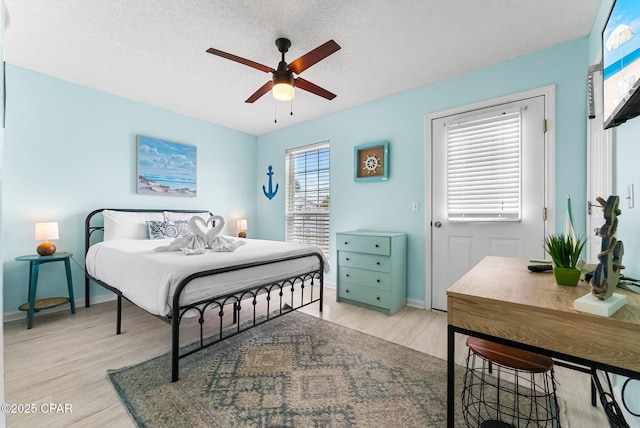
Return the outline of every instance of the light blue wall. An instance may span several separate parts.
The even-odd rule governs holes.
[[[85,216],[92,210],[103,207],[208,209],[229,219],[247,216],[250,223],[255,216],[256,150],[256,137],[190,118],[16,67],[7,65],[7,123],[5,131],[2,207],[2,257],[4,268],[4,312],[15,311],[27,298],[28,263],[14,261],[16,256],[35,253],[34,223],[38,221],[59,221],[60,237],[55,243],[60,251],[72,252],[80,265],[84,265],[83,228]],[[198,197],[194,198],[136,195],[136,134],[197,146]],[[63,266],[60,262],[41,266],[42,281],[37,296],[66,295]],[[84,296],[83,273],[77,265],[72,267],[76,299]],[[95,292],[105,294],[101,287],[94,287]]]
[[[276,180],[284,186],[285,149],[328,140],[331,144],[331,257],[330,263],[335,266],[335,232],[351,229],[371,229],[408,232],[408,297],[417,301],[425,300],[425,223],[424,203],[425,157],[425,114],[549,85],[556,85],[556,158],[557,162],[556,205],[564,208],[567,194],[571,194],[575,206],[584,206],[586,182],[586,81],[589,45],[586,37],[463,75],[373,102],[282,130],[258,137],[257,165],[259,186],[265,183],[267,166],[273,165]],[[390,143],[390,175],[388,182],[356,183],[353,178],[353,152],[355,145],[387,139]],[[257,232],[262,238],[284,239],[284,190],[273,199],[269,200],[260,194],[257,198]],[[585,214],[576,213],[576,230],[584,234]],[[411,213],[411,201],[420,202],[420,213]],[[555,229],[560,229],[564,216],[557,215]],[[335,281],[335,268],[329,275],[329,280]]]
[[[61,236],[58,247],[81,255],[81,223],[88,210],[105,206],[221,208],[226,216],[248,215],[252,236],[270,239],[284,239],[284,154],[286,149],[326,140],[331,141],[332,183],[332,245],[335,232],[355,228],[407,231],[409,235],[409,299],[424,301],[424,176],[424,117],[429,113],[552,84],[556,85],[557,105],[556,155],[558,164],[556,189],[557,205],[563,207],[565,194],[570,193],[577,207],[585,204],[585,77],[589,47],[587,39],[579,39],[490,67],[380,100],[260,137],[255,151],[256,138],[240,133],[14,67],[8,65],[8,122],[5,147],[6,181],[3,203],[6,208],[3,224],[5,281],[5,311],[12,311],[27,296],[23,285],[27,270],[13,259],[19,255],[33,252],[33,222],[47,220],[60,220]],[[194,199],[140,196],[135,193],[135,134],[141,134],[199,146],[199,197]],[[390,140],[390,180],[382,183],[354,183],[353,178],[353,146],[377,140]],[[282,188],[273,200],[267,200],[259,189],[267,182],[266,171],[273,164],[275,181]],[[577,215],[576,228],[584,232],[584,215]],[[415,214],[410,211],[411,201],[420,202],[421,211]],[[63,291],[61,281],[54,284],[54,290]],[[562,217],[557,215],[556,228],[560,227]],[[77,272],[76,289],[82,276]],[[330,259],[335,266],[333,251]]]

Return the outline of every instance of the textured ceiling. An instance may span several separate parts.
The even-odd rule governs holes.
[[[259,135],[457,75],[589,34],[601,0],[253,0],[104,0],[5,0],[4,56],[7,63],[178,113],[255,135]],[[251,105],[243,101],[269,79],[271,75],[204,52],[212,47],[276,68],[280,57],[275,44],[277,37],[287,37],[293,42],[286,58],[289,62],[330,39],[334,39],[342,49],[305,71],[300,76],[336,94],[332,102],[298,89],[293,104],[294,116],[289,116],[289,102],[276,102],[269,93]],[[278,123],[274,125],[274,114],[277,110]]]

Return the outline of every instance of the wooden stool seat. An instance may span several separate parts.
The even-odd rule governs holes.
[[[481,356],[491,362],[504,366],[523,371],[534,373],[542,373],[552,369],[554,364],[551,358],[531,352],[522,350],[493,342],[470,336],[467,340],[467,345],[471,351],[477,355]]]

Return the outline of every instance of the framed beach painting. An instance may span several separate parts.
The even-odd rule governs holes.
[[[197,197],[197,176],[196,171],[197,147],[188,145],[165,141],[144,136],[137,135],[137,173],[138,179],[137,190],[138,194],[189,197]]]

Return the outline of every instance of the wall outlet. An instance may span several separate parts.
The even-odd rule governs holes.
[[[628,198],[627,196],[628,202],[628,207],[629,209],[634,208],[634,184],[629,184],[628,189]]]
[[[412,202],[411,205],[411,211],[414,212],[419,212],[419,202]]]

